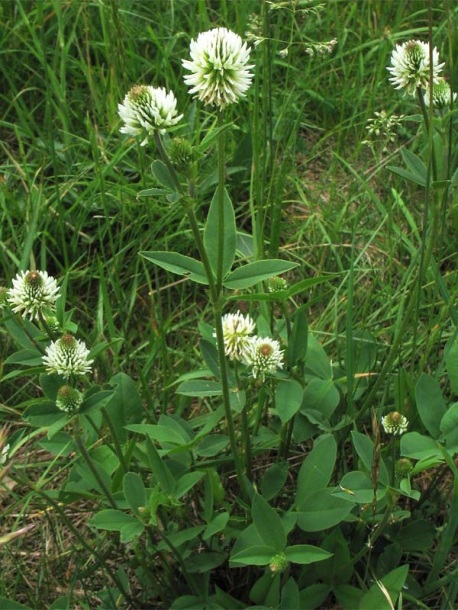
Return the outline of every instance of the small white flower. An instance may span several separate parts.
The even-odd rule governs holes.
[[[458,94],[454,93],[452,94],[450,86],[444,78],[440,77],[433,84],[433,106],[438,109],[445,108],[449,107],[452,99],[454,103]],[[424,98],[426,106],[430,106],[430,87],[428,83],[426,90]]]
[[[63,385],[65,386],[60,387],[57,393],[56,404],[59,409],[68,413],[73,413],[77,411],[81,405],[83,401],[83,395],[77,389],[67,385]]]
[[[225,354],[232,360],[243,360],[252,334],[255,328],[255,324],[249,315],[244,316],[240,311],[234,314],[225,314],[222,318],[223,333]]]
[[[46,355],[42,358],[48,373],[56,373],[61,375],[65,378],[69,378],[72,375],[83,375],[91,370],[91,365],[94,361],[88,359],[89,351],[83,342],[75,339],[72,335],[66,334],[56,341],[51,343],[46,349]]]
[[[162,133],[169,127],[173,126],[179,122],[183,116],[182,114],[177,116],[176,106],[177,102],[173,92],[167,92],[165,88],[155,88],[151,86],[143,85],[137,85],[130,90],[125,97],[123,103],[118,104],[118,111],[120,116],[124,123],[119,132],[135,136],[140,135],[146,135],[141,146],[145,145],[149,137],[157,130]]]
[[[23,317],[27,317],[31,320],[35,319],[41,313],[46,309],[54,309],[56,299],[60,296],[59,288],[55,279],[48,275],[46,271],[24,271],[19,273],[13,281],[13,287],[7,291],[7,300],[15,313],[21,313]]]
[[[407,418],[398,412],[394,411],[381,418],[381,422],[383,427],[386,434],[396,435],[400,436],[407,430],[408,426],[408,422]]]
[[[425,89],[430,79],[430,56],[429,43],[416,40],[410,40],[401,45],[397,45],[391,56],[391,66],[387,68],[392,75],[390,80],[396,89],[405,89],[407,93],[414,95],[418,87]],[[439,55],[436,47],[432,52],[433,65],[432,70],[433,82],[437,82],[444,63],[439,63]]]
[[[191,88],[189,93],[206,104],[223,109],[228,105],[239,101],[250,86],[253,76],[250,70],[254,65],[249,64],[250,50],[238,34],[224,28],[215,28],[198,35],[197,40],[191,40],[190,51],[192,61],[182,60],[183,67],[192,73],[185,76],[184,81]]]
[[[261,337],[255,336],[250,339],[248,347],[245,353],[244,362],[253,369],[253,375],[255,378],[259,376],[264,379],[266,374],[274,372],[279,368],[283,368],[283,352],[280,348],[279,342],[267,337]]]

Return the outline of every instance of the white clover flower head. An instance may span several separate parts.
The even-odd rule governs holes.
[[[70,414],[77,412],[83,401],[83,396],[81,392],[75,388],[69,385],[65,385],[60,387],[57,393],[56,406],[61,410],[66,412]]]
[[[245,316],[240,312],[225,314],[222,318],[222,322],[225,354],[232,360],[243,360],[250,342],[251,336],[255,328],[255,324],[249,315]]]
[[[407,430],[408,426],[408,422],[407,418],[398,412],[394,411],[381,418],[381,423],[386,434],[390,434],[394,436],[399,436],[403,434]]]
[[[12,282],[14,287],[7,291],[7,300],[15,313],[20,313],[24,317],[29,317],[30,320],[37,318],[39,314],[48,309],[53,310],[55,306],[55,302],[60,295],[60,291],[56,281],[53,277],[49,276],[46,271],[24,271],[17,274],[16,278]]]
[[[167,92],[165,88],[156,88],[146,85],[136,85],[127,93],[122,104],[118,104],[118,112],[124,123],[119,132],[135,136],[140,135],[146,135],[141,144],[142,146],[146,144],[149,137],[157,130],[161,133],[164,133],[166,129],[175,125],[180,121],[183,115],[177,115],[177,111],[176,107],[177,101],[172,91]]]
[[[440,109],[447,108],[450,106],[452,99],[454,103],[458,94],[452,92],[449,84],[443,77],[439,77],[435,83],[434,81],[432,86],[433,92],[432,91],[433,107]],[[430,87],[428,83],[424,97],[425,103],[429,108],[430,104]]]
[[[245,354],[244,361],[248,366],[252,367],[252,373],[255,378],[260,377],[264,379],[266,374],[274,372],[279,368],[283,368],[283,352],[280,348],[279,342],[267,337],[254,336],[250,339],[248,347]]]
[[[59,339],[51,343],[46,349],[46,354],[42,359],[48,373],[56,373],[61,375],[65,378],[69,378],[72,375],[81,376],[91,371],[92,359],[88,359],[89,351],[84,343],[76,339],[71,334],[65,334]]]
[[[391,57],[391,65],[387,69],[393,75],[389,79],[396,89],[405,89],[406,93],[414,95],[418,87],[425,89],[430,79],[430,55],[429,44],[418,40],[411,40],[397,46],[393,51]],[[432,70],[433,82],[437,82],[444,63],[439,63],[439,54],[435,46],[432,52],[433,65]]]
[[[191,40],[190,53],[192,61],[182,60],[183,67],[192,73],[185,76],[184,81],[191,88],[189,93],[206,104],[222,109],[231,104],[236,103],[243,97],[250,86],[253,76],[250,70],[255,65],[249,64],[250,50],[239,35],[225,28],[220,27],[199,34],[196,40]]]

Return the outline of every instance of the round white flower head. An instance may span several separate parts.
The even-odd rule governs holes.
[[[191,40],[190,51],[192,61],[182,60],[183,67],[192,73],[185,76],[184,81],[191,88],[189,93],[206,104],[222,109],[244,97],[246,90],[250,87],[253,75],[249,70],[255,66],[249,63],[250,50],[239,35],[225,28],[216,28],[199,34],[196,40]]]
[[[408,422],[407,418],[398,412],[394,411],[383,417],[382,416],[381,422],[383,427],[386,434],[396,435],[400,436],[407,430],[408,426]]]
[[[407,93],[414,95],[418,87],[425,89],[430,79],[430,58],[429,43],[416,40],[411,40],[397,46],[393,51],[391,57],[391,66],[387,68],[392,75],[390,80],[396,89],[405,89]],[[439,63],[439,55],[436,47],[432,52],[433,65],[432,70],[433,82],[436,82],[445,63]]]
[[[225,354],[232,360],[243,360],[250,341],[250,336],[253,332],[255,328],[255,324],[249,315],[244,316],[241,312],[231,314],[225,314],[222,318],[222,322]]]
[[[253,369],[253,375],[255,378],[259,376],[264,379],[266,374],[274,372],[279,368],[283,368],[283,352],[280,348],[279,342],[267,337],[260,337],[256,336],[251,338],[245,355],[244,362]]]
[[[136,85],[127,93],[122,104],[118,104],[118,112],[124,123],[120,130],[121,133],[129,134],[134,136],[141,135],[146,135],[141,145],[145,145],[149,137],[157,130],[161,133],[164,133],[166,129],[173,126],[179,122],[183,116],[182,114],[177,116],[176,106],[177,102],[173,92],[167,92],[165,88],[155,88],[151,86],[143,85]]]
[[[24,271],[19,273],[13,281],[13,287],[7,291],[7,300],[15,313],[21,313],[23,317],[27,317],[31,320],[35,319],[41,313],[46,309],[54,309],[56,299],[59,297],[60,293],[55,279],[48,275],[46,271]]]
[[[83,395],[77,389],[67,385],[63,385],[65,386],[60,387],[57,393],[56,404],[59,409],[68,413],[73,413],[77,411],[81,405],[83,401]]]
[[[432,92],[433,105],[436,109],[449,108],[452,98],[454,103],[458,94],[454,93],[452,94],[450,86],[444,78],[441,77],[437,79],[437,82],[433,83],[433,94]],[[430,104],[430,88],[428,83],[424,97],[425,103],[428,107]]]
[[[48,373],[56,373],[61,375],[65,378],[69,378],[72,375],[83,375],[91,370],[91,365],[93,361],[88,359],[89,351],[83,342],[76,339],[71,334],[66,334],[56,341],[51,343],[46,349],[46,355],[42,358]]]

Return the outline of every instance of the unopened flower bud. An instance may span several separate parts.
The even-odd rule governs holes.
[[[60,387],[57,393],[56,406],[61,410],[71,414],[77,412],[83,401],[83,395],[77,389],[72,387],[68,385],[63,385],[65,386]]]

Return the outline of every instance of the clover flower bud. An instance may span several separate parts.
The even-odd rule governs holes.
[[[275,276],[270,278],[269,277],[267,286],[269,293],[273,293],[285,290],[289,287],[288,286],[287,282],[283,278],[278,276]]]
[[[82,393],[75,388],[68,385],[65,385],[60,387],[57,393],[56,405],[59,409],[68,413],[72,414],[78,411],[83,401],[83,397]]]
[[[413,464],[411,460],[407,458],[401,458],[395,462],[395,473],[398,478],[404,478],[409,475],[413,468]]]
[[[193,148],[189,141],[183,138],[175,138],[169,143],[168,152],[173,166],[180,170],[186,170],[189,166],[193,159]]]
[[[452,94],[450,86],[448,82],[443,78],[438,78],[437,82],[433,82],[432,89],[433,89],[432,93],[433,105],[436,108],[440,109],[449,107],[452,100],[455,101],[457,96],[456,92]],[[430,106],[430,87],[428,83],[425,94],[424,98],[426,106]]]
[[[270,570],[274,573],[282,573],[289,567],[289,562],[285,553],[280,553],[275,555],[271,559],[269,566]]]

